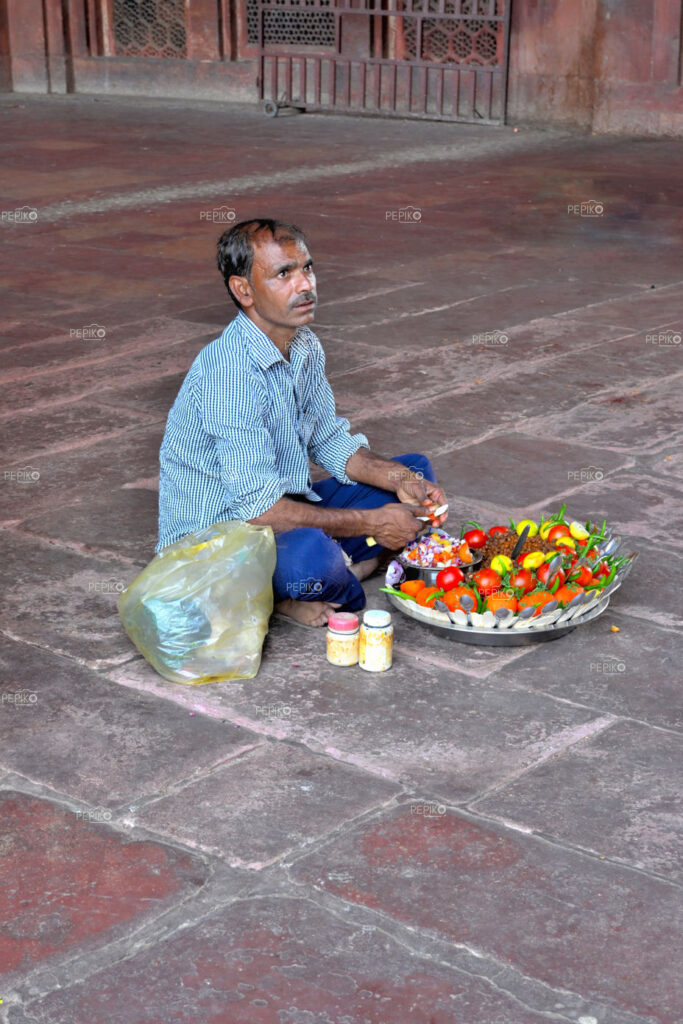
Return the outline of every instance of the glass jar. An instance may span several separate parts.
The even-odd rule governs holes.
[[[360,628],[359,664],[362,669],[373,672],[380,672],[388,670],[392,665],[393,629],[390,612],[378,609],[370,609],[363,614],[363,622]]]
[[[354,613],[333,613],[329,618],[327,628],[327,659],[331,664],[339,666],[351,666],[357,664],[359,659],[359,618]]]

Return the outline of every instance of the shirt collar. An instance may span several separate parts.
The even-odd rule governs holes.
[[[235,321],[242,334],[247,339],[249,353],[261,368],[266,369],[279,361],[285,362],[284,357],[277,347],[272,341],[241,309]],[[308,350],[303,329],[299,328],[293,338],[289,349],[290,363],[294,364],[295,358],[299,367],[304,360]]]

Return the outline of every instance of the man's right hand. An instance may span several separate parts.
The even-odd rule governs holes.
[[[367,511],[365,514],[368,525],[368,534],[372,536],[378,544],[390,550],[401,550],[410,542],[414,540],[425,525],[415,517],[425,514],[425,508],[418,505],[411,505],[404,503],[392,503]]]

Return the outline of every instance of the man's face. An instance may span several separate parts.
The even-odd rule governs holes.
[[[231,278],[235,283],[235,291],[246,312],[267,334],[270,329],[295,331],[298,327],[313,321],[317,302],[316,283],[312,259],[304,243],[293,241],[275,241],[268,232],[262,232],[254,238],[254,255],[251,282],[244,278]]]

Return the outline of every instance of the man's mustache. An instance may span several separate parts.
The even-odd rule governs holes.
[[[317,303],[317,296],[315,292],[309,292],[303,297],[293,304],[291,308],[296,308],[299,306],[312,302]]]

